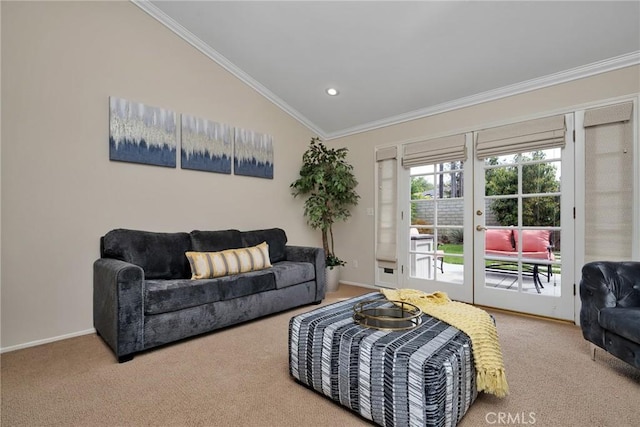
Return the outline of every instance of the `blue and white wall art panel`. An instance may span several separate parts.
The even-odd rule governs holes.
[[[110,155],[110,160],[148,164],[176,168],[177,143],[176,125],[176,112],[110,96],[110,135],[109,139]]]
[[[236,128],[234,133],[235,139],[234,174],[239,175],[250,176],[264,178],[273,179],[274,164],[273,161],[273,143],[271,135],[262,134],[242,129]]]
[[[231,163],[233,140],[233,134],[231,126],[183,114],[181,120],[182,127],[181,134],[181,168],[188,169],[231,174]]]

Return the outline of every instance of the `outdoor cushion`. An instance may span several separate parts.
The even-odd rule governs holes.
[[[487,229],[485,232],[485,249],[488,251],[514,251],[512,239],[512,229]]]
[[[522,233],[523,237],[522,248],[522,252],[548,252],[548,247],[550,243],[550,230],[523,230]],[[515,248],[518,248],[518,244],[519,234],[517,230],[514,230],[513,235],[514,233]]]

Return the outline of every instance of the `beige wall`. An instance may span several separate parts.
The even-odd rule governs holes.
[[[116,226],[162,231],[233,228],[246,229],[276,226],[286,229],[291,243],[319,245],[318,235],[304,224],[301,201],[291,199],[288,186],[297,176],[301,156],[311,136],[311,132],[129,2],[96,2],[42,3],[2,1],[1,6],[2,55],[1,260],[1,348],[8,349],[88,331],[92,329],[92,263],[98,256],[98,237]],[[640,69],[635,67],[328,142],[332,146],[347,146],[360,184],[358,191],[362,198],[350,222],[336,226],[336,254],[350,263],[341,274],[346,281],[373,285],[374,217],[366,215],[366,209],[374,206],[373,149],[379,145],[473,129],[479,126],[623,95],[640,92]],[[108,96],[117,96],[274,135],[275,179],[266,180],[108,161]]]
[[[319,236],[305,225],[301,202],[291,198],[288,186],[297,176],[302,154],[312,135],[310,131],[129,2],[2,2],[2,162],[1,166],[2,226],[1,306],[2,346],[4,350],[92,329],[92,263],[99,255],[99,237],[112,228],[136,228],[157,231],[184,231],[204,229],[283,227],[292,243],[320,245]],[[116,96],[273,135],[274,139],[275,177],[271,180],[108,161],[108,96]]]
[[[558,112],[569,111],[572,107],[621,96],[636,94],[640,92],[640,67],[634,66],[563,84],[522,94],[405,123],[330,141],[328,145],[349,147],[349,159],[352,163],[359,183],[357,190],[361,197],[360,203],[353,211],[353,215],[348,222],[339,224],[335,227],[336,239],[336,254],[349,263],[342,271],[341,280],[368,285],[374,285],[374,216],[367,216],[366,209],[374,207],[374,147],[382,145],[463,132],[477,130],[493,123],[503,123],[550,112]],[[356,269],[354,260],[358,260]]]

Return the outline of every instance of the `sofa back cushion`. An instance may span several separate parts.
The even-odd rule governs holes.
[[[224,250],[241,248],[244,246],[240,231],[233,229],[228,230],[210,231],[203,231],[195,230],[190,233],[192,250],[196,252],[215,252]]]
[[[255,246],[265,241],[269,246],[269,255],[271,263],[275,263],[281,261],[286,260],[285,248],[287,241],[287,237],[285,231],[279,228],[247,231],[241,233],[243,245],[245,247]]]
[[[101,238],[101,256],[107,258],[114,258],[140,266],[144,270],[146,279],[176,279],[189,278],[191,274],[190,267],[184,252],[191,251],[191,242],[189,234],[181,232],[175,233],[160,233],[144,231],[123,229],[114,229]]]

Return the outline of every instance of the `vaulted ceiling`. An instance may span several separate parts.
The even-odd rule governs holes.
[[[619,68],[640,64],[640,1],[634,1],[445,1],[157,1],[131,0],[137,5],[325,139],[347,135],[543,87]],[[340,91],[336,97],[325,92],[330,86]]]

